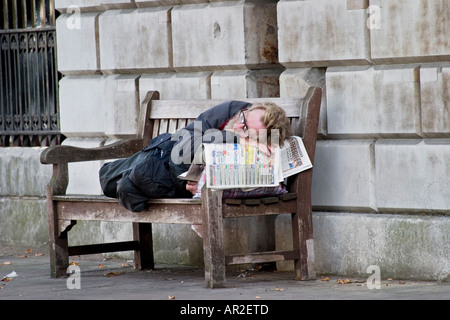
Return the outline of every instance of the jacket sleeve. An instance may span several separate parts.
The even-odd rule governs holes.
[[[252,104],[242,101],[227,101],[209,109],[200,114],[194,121],[184,128],[179,130],[172,136],[172,140],[175,140],[174,151],[176,156],[181,156],[180,161],[190,164],[197,149],[204,143],[219,143],[228,142],[230,143],[239,141],[239,136],[229,131],[220,131],[219,129],[222,124],[243,109],[250,106]]]

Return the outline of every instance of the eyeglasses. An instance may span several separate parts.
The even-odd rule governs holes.
[[[248,127],[247,126],[245,117],[244,112],[242,109],[240,112],[240,121],[243,125],[243,131],[246,135],[248,131]]]

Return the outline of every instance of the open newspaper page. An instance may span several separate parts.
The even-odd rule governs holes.
[[[204,153],[207,188],[218,189],[242,188],[265,187],[277,186],[283,179],[280,169],[280,150],[269,156],[253,146],[234,144],[204,144]]]
[[[286,178],[290,176],[313,167],[305,147],[301,138],[297,136],[290,136],[285,142],[283,147],[280,153],[281,158],[280,160],[283,178]]]

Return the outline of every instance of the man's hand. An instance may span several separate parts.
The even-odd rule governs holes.
[[[275,150],[276,149],[272,147],[267,145],[268,144],[261,143],[254,139],[250,138],[246,138],[244,139],[240,139],[240,144],[245,146],[246,145],[253,146],[257,148],[270,157],[272,154]]]
[[[196,194],[197,190],[198,183],[193,181],[188,181],[186,185],[186,190],[190,192],[194,195]]]

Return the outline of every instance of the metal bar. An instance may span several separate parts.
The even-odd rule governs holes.
[[[14,29],[18,29],[18,24],[17,3],[16,1],[12,1],[11,9],[12,19],[12,28]]]
[[[7,0],[2,0],[2,6],[3,10],[1,20],[2,21],[2,25],[0,25],[0,28],[4,29],[8,29],[8,4]]]
[[[36,28],[37,27],[36,10],[35,2],[36,1],[32,0],[30,4],[31,4],[30,8],[31,22],[31,26],[32,28]]]

